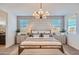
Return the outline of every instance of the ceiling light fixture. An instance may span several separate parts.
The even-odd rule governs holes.
[[[42,19],[46,18],[49,14],[48,11],[43,11],[42,8],[42,3],[40,3],[40,9],[36,11],[34,11],[33,16],[37,19]]]

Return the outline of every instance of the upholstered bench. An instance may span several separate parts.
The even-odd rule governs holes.
[[[19,54],[25,49],[60,49],[63,53],[63,48],[61,43],[60,42],[56,42],[55,40],[55,42],[49,41],[35,41],[37,42],[33,41],[24,41],[23,43],[22,41],[18,47],[18,54]]]

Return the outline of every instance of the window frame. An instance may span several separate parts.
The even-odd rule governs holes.
[[[70,20],[70,18],[67,19],[67,31],[69,34],[73,34],[77,33],[77,18],[76,17],[72,17],[71,20],[73,20],[74,19],[76,23],[74,26],[75,28],[75,32],[69,32],[69,28],[68,30],[69,27],[68,20]],[[71,26],[72,26],[72,25],[71,24]]]
[[[17,30],[20,30],[19,20],[20,18],[31,19],[31,16],[17,16]],[[30,19],[29,22],[30,24]]]
[[[57,17],[59,18],[54,18],[51,20],[55,19],[53,20],[57,19],[56,20],[58,19],[60,21],[60,25],[59,26],[55,26],[55,28],[58,27],[59,28],[60,26],[60,30],[56,31],[59,32],[63,29],[65,29],[64,25],[65,25],[64,19],[65,21],[64,16],[61,16],[62,18]],[[53,26],[53,23],[50,24]]]

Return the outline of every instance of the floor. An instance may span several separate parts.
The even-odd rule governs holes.
[[[12,55],[10,54],[15,55],[19,54],[17,53],[18,51],[18,45],[14,45],[8,48],[4,48],[6,47],[4,45],[0,45],[0,55]]]
[[[20,54],[23,55],[65,55],[58,49],[26,49]]]
[[[79,50],[77,50],[67,45],[64,45],[63,49],[64,49],[65,54],[62,53],[59,49],[26,49],[20,54],[23,55],[66,55],[64,54],[70,55],[79,55]],[[18,45],[14,45],[8,48],[4,48],[6,47],[4,45],[0,45],[0,55],[18,55]]]
[[[74,48],[68,45],[64,45],[63,47],[65,54],[70,55],[79,55],[79,50],[77,50]]]

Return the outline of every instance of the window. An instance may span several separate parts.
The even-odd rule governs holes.
[[[28,20],[24,19],[20,19],[22,20],[19,20],[20,24],[21,29],[22,28],[27,27],[28,23]]]
[[[71,18],[69,19],[68,20],[68,33],[76,33],[76,18]]]
[[[55,32],[59,32],[61,28],[61,21],[62,23],[61,19],[57,18],[58,19],[52,19],[52,23],[53,31]]]
[[[26,19],[22,18],[19,18],[18,21],[18,30],[19,28],[21,32],[22,31],[26,30],[29,24],[29,20],[25,18]]]

